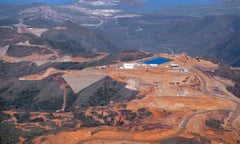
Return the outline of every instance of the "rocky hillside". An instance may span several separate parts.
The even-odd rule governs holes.
[[[77,55],[87,56],[91,56],[91,53],[98,51],[100,51],[115,52],[119,50],[118,48],[109,42],[105,38],[100,35],[96,34],[93,30],[91,30],[86,27],[80,26],[77,24],[76,24],[69,21],[60,26],[64,28],[63,29],[57,30],[50,30],[44,33],[43,34],[41,38],[45,41],[52,47],[60,50],[62,54],[69,54],[73,56],[79,56]]]
[[[238,66],[239,68],[240,64],[239,62],[240,60],[240,54],[239,56],[240,50],[240,32],[236,32],[234,33],[229,35],[223,38],[219,41],[211,41],[213,42],[209,43],[209,47],[201,51],[199,51],[199,55],[201,55],[210,58],[215,58],[219,60],[229,64],[233,66]]]
[[[116,81],[109,77],[106,77],[101,80],[95,83],[81,91],[78,95],[77,93],[77,98],[75,102],[75,106],[79,106],[83,109],[85,109],[91,106],[105,106],[109,104],[111,102],[129,101],[133,99],[134,99],[137,94],[137,92],[136,91],[132,91],[128,89],[125,88],[126,84],[119,82]]]

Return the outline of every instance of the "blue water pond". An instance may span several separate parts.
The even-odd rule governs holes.
[[[163,64],[168,62],[171,61],[170,59],[159,57],[149,60],[146,61],[142,63],[146,64]]]

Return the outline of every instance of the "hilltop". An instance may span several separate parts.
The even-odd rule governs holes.
[[[125,143],[129,144],[136,143],[185,144],[240,143],[240,79],[239,42],[240,18],[239,11],[240,3],[236,0],[194,5],[184,5],[178,2],[176,7],[155,7],[150,3],[137,0],[79,0],[67,5],[51,5],[39,3],[15,4],[0,4],[0,144],[55,143],[63,144],[70,143],[76,144],[83,143]]]
[[[0,87],[1,105],[1,113],[5,116],[1,123],[1,127],[11,127],[11,131],[2,131],[1,136],[9,135],[0,139],[11,142],[20,140],[29,143],[47,143],[50,141],[54,141],[58,143],[67,143],[74,139],[73,143],[86,142],[96,143],[103,142],[111,142],[116,143],[122,141],[129,143],[134,142],[144,143],[187,142],[203,143],[208,142],[222,142],[235,143],[239,138],[229,138],[229,135],[237,135],[239,110],[240,102],[233,94],[227,91],[227,87],[232,87],[234,82],[225,78],[211,75],[211,72],[220,70],[218,65],[208,61],[200,59],[195,59],[185,55],[178,55],[174,56],[166,54],[163,54],[143,59],[128,61],[127,63],[138,64],[132,69],[120,69],[121,64],[126,63],[121,60],[114,64],[90,67],[76,70],[64,66],[64,69],[54,68],[49,68],[40,73],[19,75],[15,78],[4,78],[4,72],[1,79],[5,81]],[[159,56],[171,59],[171,61],[167,63],[152,67],[147,65],[139,65],[138,63]],[[15,139],[9,139],[13,135],[9,133],[14,133]],[[136,53],[134,52],[125,52],[124,55],[128,53]],[[172,63],[177,66],[171,67]],[[195,126],[197,122],[198,127]]]
[[[40,42],[49,45],[59,50],[64,54],[77,55],[85,55],[88,57],[94,57],[93,51],[118,52],[124,50],[134,50],[139,49],[154,53],[169,52],[169,50],[178,53],[187,53],[192,56],[213,56],[220,61],[222,57],[224,62],[235,66],[239,66],[238,57],[231,53],[226,55],[222,53],[215,54],[223,49],[219,41],[226,40],[232,35],[239,32],[239,8],[240,4],[239,1],[223,1],[212,3],[185,6],[180,3],[178,7],[174,7],[171,9],[151,10],[152,3],[150,4],[136,0],[125,0],[117,1],[113,0],[105,1],[94,1],[82,0],[66,5],[51,5],[35,3],[31,3],[18,5],[4,4],[0,5],[0,12],[3,16],[0,19],[0,25],[5,28],[24,27],[31,29],[22,29],[28,31],[36,36],[41,37],[31,41]],[[14,35],[17,39],[14,43],[28,39],[32,35]],[[4,40],[0,44],[4,46],[10,43]],[[225,47],[226,51],[232,51],[231,47]],[[133,10],[142,8],[147,10]],[[7,30],[1,28],[2,32]],[[68,50],[64,47],[70,47]],[[62,28],[68,27],[67,30]]]

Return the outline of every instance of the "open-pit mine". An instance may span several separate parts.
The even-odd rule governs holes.
[[[39,96],[40,91],[37,96],[33,98],[34,101],[41,102],[48,100],[55,100],[53,93],[57,96],[59,103],[54,103],[59,108],[55,110],[45,109],[46,106],[40,109],[34,107],[31,111],[22,111],[11,108],[0,113],[10,116],[0,123],[11,122],[14,128],[24,134],[19,135],[20,143],[42,143],[46,144],[57,143],[59,144],[72,143],[167,143],[239,143],[240,116],[240,100],[226,89],[226,88],[235,84],[230,80],[208,74],[218,69],[219,65],[199,58],[192,58],[184,54],[175,55],[165,54],[159,54],[151,57],[125,62],[89,67],[80,70],[49,68],[43,72],[19,77],[18,81],[24,83],[46,81],[54,84],[48,84],[43,89],[47,90],[51,98]],[[167,62],[160,64],[145,64],[144,61],[153,59],[157,57],[169,59]]]

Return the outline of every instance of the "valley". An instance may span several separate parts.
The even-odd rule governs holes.
[[[239,58],[240,33],[240,19],[239,10],[240,4],[239,0],[194,1],[175,1],[107,0],[77,0],[73,2],[67,1],[57,4],[53,1],[49,3],[0,3],[0,144],[7,144],[49,144],[53,143],[62,144],[97,144],[101,143],[106,144],[234,144],[240,143],[240,63]]]

